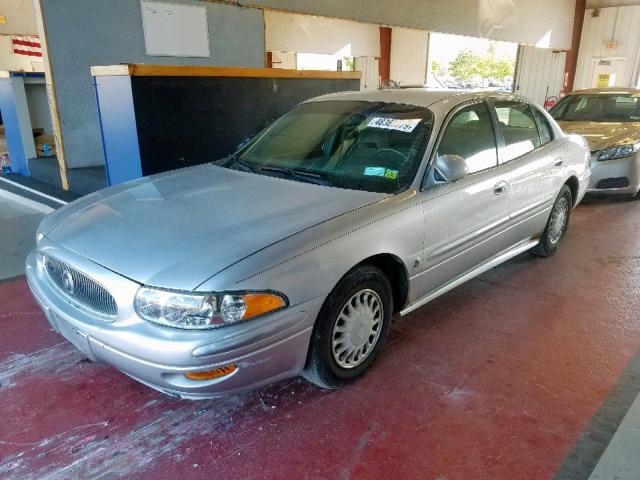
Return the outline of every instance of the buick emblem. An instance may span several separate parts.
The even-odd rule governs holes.
[[[75,287],[73,279],[71,272],[67,269],[64,269],[62,273],[62,286],[63,288],[69,295],[73,295]]]

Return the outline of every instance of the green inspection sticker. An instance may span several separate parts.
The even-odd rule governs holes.
[[[384,176],[385,178],[392,179],[396,179],[398,174],[398,171],[396,170],[386,169]]]

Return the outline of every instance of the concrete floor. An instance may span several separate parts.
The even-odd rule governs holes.
[[[47,213],[53,212],[53,208],[0,188],[0,280],[24,274],[24,264],[26,256],[35,246],[35,234],[37,226]]]
[[[588,480],[631,480],[640,478],[640,461],[638,458],[640,451],[640,396],[638,396],[627,413],[611,441]]]
[[[614,466],[621,473],[620,460],[631,456],[614,446],[620,443],[630,453],[639,444],[628,445],[638,418],[637,403],[629,409],[640,388],[640,292],[637,285],[640,272],[640,202],[629,201],[594,201],[575,210],[568,236],[560,251],[551,259],[540,259],[524,254],[462,286],[396,323],[382,355],[364,379],[343,390],[328,393],[294,378],[257,391],[218,400],[195,402],[176,400],[150,390],[108,366],[89,363],[69,344],[50,330],[21,277],[0,283],[0,477],[10,479],[126,478],[173,479],[329,478],[476,479],[587,479],[595,467],[594,478],[613,478]]]

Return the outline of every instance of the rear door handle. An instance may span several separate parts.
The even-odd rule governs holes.
[[[494,194],[497,195],[501,195],[507,191],[508,187],[508,183],[505,181],[501,181],[494,185],[493,190]]]

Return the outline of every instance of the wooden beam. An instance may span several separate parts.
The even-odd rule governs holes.
[[[211,66],[185,66],[163,65],[131,64],[127,65],[103,66],[95,66],[90,69],[93,76],[111,76],[115,75],[144,76],[174,76],[197,77],[227,77],[276,78],[344,79],[361,79],[361,71],[341,71],[299,70],[272,68],[217,67]]]
[[[52,126],[56,147],[56,155],[58,160],[62,189],[69,190],[67,171],[67,166],[63,138],[61,132],[61,124],[58,109],[58,105],[55,84],[52,74],[52,67],[48,51],[47,33],[42,11],[42,0],[35,0],[34,5],[36,21],[40,35],[46,84],[49,100],[50,113],[52,121]]]
[[[92,66],[90,70],[92,76],[132,76],[133,70],[130,65],[124,65],[100,66]]]

